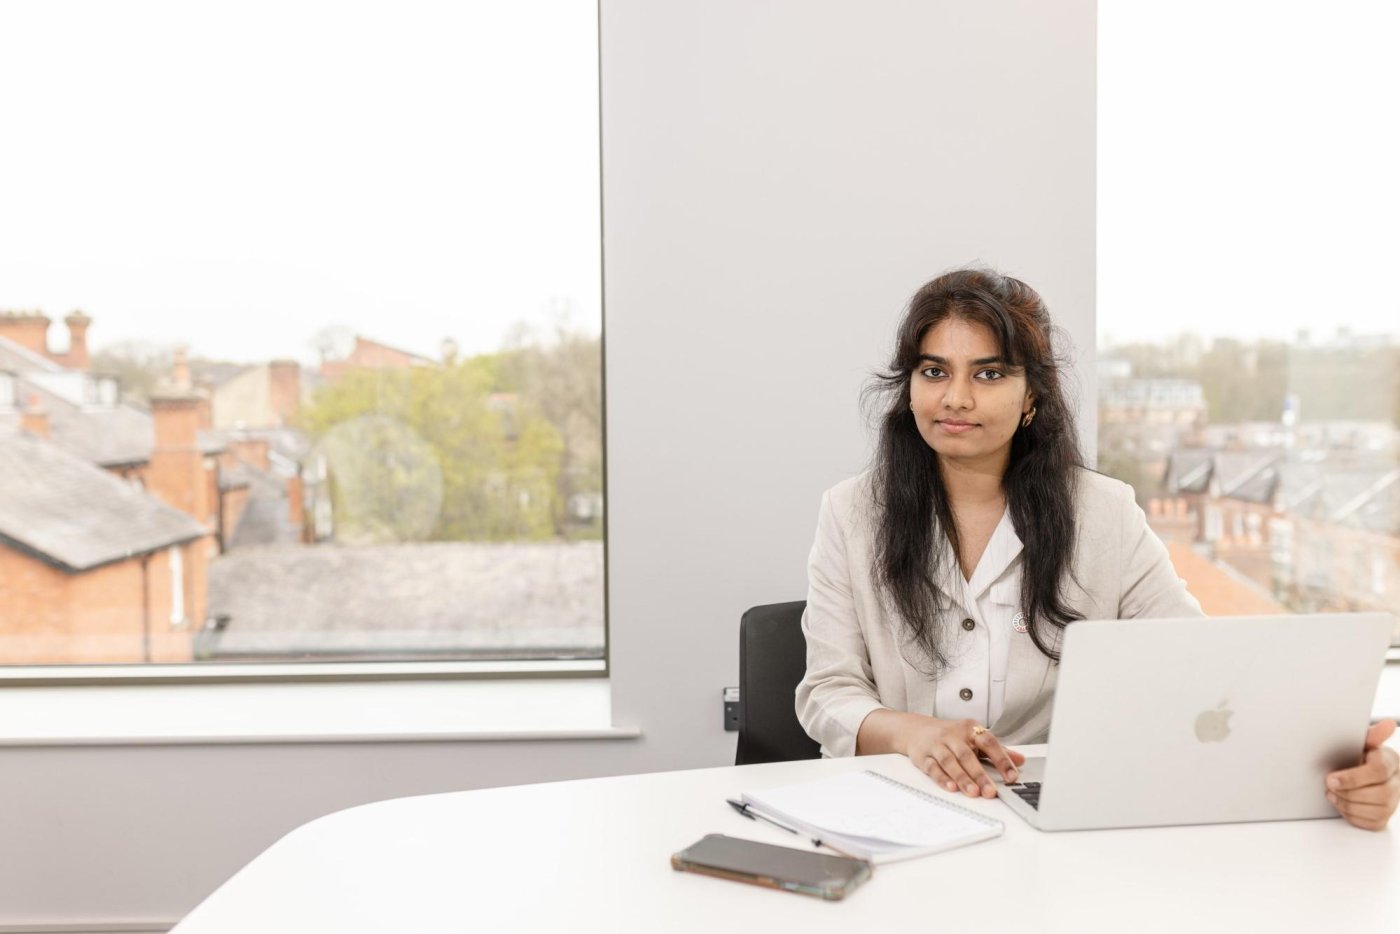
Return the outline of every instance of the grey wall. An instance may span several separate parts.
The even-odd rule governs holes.
[[[737,2],[714,4],[604,4],[604,156],[609,472],[616,717],[622,722],[646,722],[666,699],[665,731],[647,727],[649,751],[669,767],[715,762],[728,747],[714,720],[715,691],[735,670],[735,620],[745,606],[804,595],[805,562],[821,490],[862,468],[868,447],[856,399],[869,371],[884,360],[902,304],[919,284],[950,265],[981,259],[1019,274],[1042,290],[1082,346],[1092,349],[1094,138],[1094,11],[1092,3]]]
[[[733,759],[733,735],[720,731],[719,690],[736,679],[737,616],[749,604],[802,597],[805,559],[821,490],[863,467],[868,446],[856,400],[867,373],[882,362],[901,304],[918,285],[946,267],[980,258],[1039,287],[1089,363],[1092,359],[1094,275],[1094,4],[1088,0],[968,3],[957,0],[708,0],[704,3],[604,0],[602,12],[604,213],[611,617],[615,723],[640,726],[642,739],[574,742],[15,748],[0,751],[0,924],[174,921],[236,868],[293,826],[339,808],[388,797],[517,782],[725,764]]]

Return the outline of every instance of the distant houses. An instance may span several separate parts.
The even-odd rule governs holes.
[[[41,438],[22,431],[0,436],[0,471],[5,488],[0,504],[0,652],[8,663],[189,661],[194,630],[203,620],[206,590],[205,575],[212,549],[210,529],[131,483]]]
[[[67,352],[50,352],[46,315],[0,312],[0,665],[366,658],[602,657],[603,647],[603,553],[601,541],[517,543],[437,542],[350,547],[335,544],[335,517],[328,491],[336,469],[300,428],[304,402],[318,385],[333,383],[352,370],[401,370],[442,364],[362,337],[316,372],[287,359],[244,365],[191,361],[181,352],[144,398],[125,398],[115,376],[93,371],[86,338],[93,319],[76,311],[63,320],[70,332]],[[518,398],[498,393],[487,405],[508,426],[518,418]],[[602,497],[595,495],[569,507],[596,518]]]
[[[283,384],[265,394],[268,425],[218,429],[213,418],[213,392],[194,383],[182,355],[143,405],[123,400],[113,377],[91,372],[86,337],[92,319],[78,312],[68,316],[69,350],[61,354],[48,351],[46,315],[27,312],[0,314],[0,593],[0,635],[3,661],[32,663],[188,661],[194,657],[195,635],[208,619],[208,567],[215,557],[238,544],[294,542],[305,538],[304,498],[298,458],[307,444],[287,425],[300,403]]]
[[[355,370],[391,370],[440,365],[440,361],[374,341],[356,334],[347,353],[336,359],[324,359],[320,368],[320,374],[326,381],[335,382],[346,373]]]
[[[318,381],[313,373],[304,373],[299,364],[292,360],[274,360],[267,363],[242,366],[223,364],[205,369],[195,369],[194,379],[196,384],[206,388],[210,396],[212,427],[219,429],[268,428],[293,426],[297,425],[303,397],[309,393]]]
[[[1181,378],[1136,378],[1124,360],[1100,360],[1099,409],[1099,459],[1134,485],[1152,527],[1167,544],[1178,570],[1208,613],[1224,615],[1294,611],[1375,610],[1400,612],[1400,429],[1392,421],[1334,418],[1299,421],[1300,399],[1322,412],[1321,365],[1302,349],[1292,359],[1305,379],[1290,371],[1289,389],[1299,383],[1305,391],[1286,393],[1277,419],[1211,424],[1201,383]],[[1372,354],[1371,344],[1363,343],[1357,353]],[[1395,383],[1376,386],[1383,397]]]
[[[1353,427],[1364,441],[1356,445],[1322,445],[1320,429],[1314,446],[1242,449],[1182,448],[1171,454],[1160,491],[1149,503],[1149,518],[1154,528],[1168,541],[1190,542],[1232,568],[1240,579],[1302,611],[1375,610],[1395,613],[1400,607],[1400,468],[1393,450],[1384,449],[1399,432],[1382,425]]]

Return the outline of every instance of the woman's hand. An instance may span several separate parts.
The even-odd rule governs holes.
[[[996,797],[996,790],[979,757],[985,757],[1007,782],[1017,781],[1017,768],[1025,763],[1025,757],[1018,752],[1006,749],[992,733],[971,720],[947,720],[884,709],[870,713],[860,727],[857,742],[857,754],[900,752],[907,756],[913,764],[949,791],[961,791],[971,797]]]
[[[1330,773],[1327,778],[1327,798],[1346,820],[1357,827],[1378,831],[1384,828],[1400,802],[1400,756],[1393,750],[1382,745],[1396,730],[1396,721],[1384,720],[1371,726],[1366,735],[1363,763],[1359,766]]]

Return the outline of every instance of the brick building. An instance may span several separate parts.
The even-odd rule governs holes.
[[[207,569],[213,546],[209,529],[133,484],[67,452],[47,440],[23,431],[0,436],[0,476],[5,477],[5,494],[0,499],[0,656],[7,663],[187,661],[192,657],[193,636],[205,617],[207,602]]]
[[[1293,611],[1375,610],[1400,614],[1400,470],[1392,453],[1374,439],[1363,445],[1310,445],[1303,449],[1268,447],[1241,450],[1183,449],[1173,452],[1159,492],[1148,503],[1149,523],[1173,550],[1174,560],[1192,551],[1234,579],[1216,578],[1217,589],[1252,587],[1256,595],[1235,594],[1226,600],[1261,606],[1260,596],[1285,604]],[[1190,581],[1187,571],[1178,563],[1178,571]]]
[[[320,368],[322,377],[329,382],[335,382],[346,372],[356,370],[402,369],[414,367],[438,365],[438,361],[356,335],[350,351],[341,358],[323,360]]]
[[[6,311],[0,314],[0,336],[9,339],[20,346],[65,368],[81,371],[90,370],[90,357],[87,345],[87,332],[92,319],[81,311],[75,310],[64,318],[69,334],[69,349],[64,353],[52,352],[49,348],[48,335],[51,319],[39,311],[25,312]]]
[[[269,362],[243,366],[221,365],[201,365],[195,372],[193,382],[209,394],[211,405],[211,427],[220,430],[251,430],[295,427],[299,422],[302,402],[320,379],[317,374],[304,372],[298,362],[293,360],[274,360]]]
[[[47,317],[34,313],[0,315],[0,443],[7,463],[46,467],[21,475],[8,467],[0,495],[0,595],[0,663],[190,661],[196,632],[207,623],[207,581],[210,562],[234,545],[301,541],[304,535],[298,453],[306,446],[291,429],[220,431],[213,427],[210,395],[194,386],[184,354],[177,354],[174,371],[155,388],[147,407],[122,400],[114,379],[87,370],[86,316],[69,315],[70,351],[60,354],[47,351]],[[112,550],[89,553],[105,542]]]

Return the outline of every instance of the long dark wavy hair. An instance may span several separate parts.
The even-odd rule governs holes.
[[[949,666],[937,606],[938,583],[953,569],[945,568],[940,538],[950,541],[954,556],[960,552],[957,532],[935,451],[922,438],[910,408],[910,381],[919,367],[921,343],[930,329],[950,317],[987,327],[1009,365],[1023,369],[1036,411],[1030,427],[1018,426],[1012,439],[1009,464],[1002,483],[1009,512],[1022,545],[1021,609],[1029,621],[1029,633],[1038,649],[1056,662],[1062,628],[1075,617],[1064,598],[1075,534],[1075,470],[1082,462],[1071,413],[1064,399],[1052,337],[1055,332],[1041,297],[1023,281],[977,267],[953,270],[927,283],[914,294],[898,330],[894,355],[888,371],[878,374],[868,390],[880,401],[879,442],[871,475],[876,512],[875,557],[876,579],[905,625],[909,641],[924,656],[916,664],[937,673]]]

